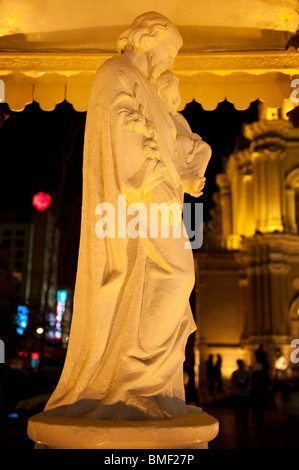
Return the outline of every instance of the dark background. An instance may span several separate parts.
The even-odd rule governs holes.
[[[79,244],[81,208],[83,144],[86,113],[76,113],[68,102],[61,103],[51,112],[42,111],[37,103],[33,102],[22,112],[12,112],[6,104],[0,104],[0,109],[10,114],[0,130],[0,223],[29,223],[35,210],[32,205],[32,197],[39,191],[48,192],[52,198],[51,210],[55,213],[57,223],[61,232],[58,285],[74,288]],[[241,134],[243,123],[258,121],[258,102],[253,102],[248,110],[238,112],[231,103],[224,101],[213,111],[204,111],[199,103],[193,102],[187,105],[182,113],[188,121],[194,133],[198,133],[212,148],[212,156],[206,172],[206,183],[203,196],[196,200],[204,204],[204,220],[209,220],[209,211],[213,204],[212,196],[217,189],[215,182],[215,174],[224,171],[229,155],[236,150],[248,147],[249,143]],[[9,416],[19,401],[51,391],[57,383],[63,362],[59,362],[57,370],[53,376],[45,375],[42,370],[15,372],[0,366],[0,449],[31,449],[33,444],[26,435],[28,417],[43,409],[44,402],[33,404],[30,409],[19,411],[18,419]],[[225,403],[226,408],[204,409],[220,420],[221,434],[211,444],[212,449],[234,449],[238,448],[257,449],[286,449],[295,448],[296,442],[295,422],[291,423],[282,417],[278,420],[274,410],[269,411],[270,420],[267,426],[240,437],[234,425],[234,419],[230,403]],[[0,339],[4,333],[0,331]],[[187,200],[193,200],[186,195]]]
[[[60,103],[52,112],[42,111],[37,103],[33,102],[22,112],[12,112],[4,103],[0,107],[10,113],[0,132],[0,150],[1,160],[0,183],[0,222],[30,223],[32,212],[32,198],[37,192],[42,191],[50,194],[52,198],[52,208],[57,214],[57,223],[62,233],[63,247],[61,247],[61,266],[68,266],[68,273],[65,269],[59,271],[59,282],[70,286],[74,285],[78,248],[80,224],[82,180],[82,167],[84,132],[86,113],[74,111],[71,105],[66,102]],[[240,149],[248,146],[248,142],[240,136],[243,123],[258,120],[257,102],[253,102],[246,111],[237,111],[231,103],[224,101],[213,111],[206,111],[195,101],[187,105],[182,113],[188,121],[194,133],[198,133],[212,148],[212,156],[206,172],[206,183],[203,196],[197,200],[204,204],[204,219],[208,221],[209,211],[213,204],[212,195],[217,189],[215,182],[215,175],[223,171],[228,157],[234,150],[237,142]],[[194,200],[187,195],[186,200]]]

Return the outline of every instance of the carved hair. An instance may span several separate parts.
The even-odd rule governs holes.
[[[176,34],[178,41],[182,43],[182,38],[177,28],[164,16],[158,13],[152,11],[143,14],[137,17],[129,28],[120,35],[117,41],[117,51],[122,52],[125,50],[134,50],[135,52],[142,53],[146,52],[153,48],[161,36],[165,35],[166,31],[172,30]]]

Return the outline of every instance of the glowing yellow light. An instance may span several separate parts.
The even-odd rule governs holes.
[[[287,369],[288,365],[286,358],[284,356],[280,356],[275,362],[275,369],[283,371]]]
[[[12,276],[20,282],[21,282],[22,278],[22,274],[21,272],[13,271],[12,274]]]
[[[37,327],[36,333],[38,334],[42,334],[44,331],[45,330],[41,327],[39,327],[38,329]]]
[[[279,232],[283,231],[283,228],[281,224],[274,224],[268,223],[266,229],[263,231],[270,232],[279,231]]]
[[[280,21],[284,22],[293,20],[293,19],[295,15],[295,13],[280,12],[278,16]]]
[[[266,120],[275,120],[279,119],[279,115],[278,110],[280,108],[276,108],[268,107],[266,109]]]
[[[287,120],[289,119],[287,115],[287,113],[293,109],[296,105],[294,102],[293,104],[290,98],[288,98],[283,100],[281,111],[281,115],[282,119]]]
[[[232,250],[238,250],[240,247],[241,243],[241,239],[240,235],[236,234],[232,234],[234,235],[229,235],[227,238],[227,249]]]
[[[250,174],[245,174],[247,175],[243,175],[243,181],[244,183],[249,182],[253,181],[252,180],[252,175]]]

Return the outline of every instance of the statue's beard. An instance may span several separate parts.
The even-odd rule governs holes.
[[[159,63],[158,56],[158,54],[154,51],[149,51],[148,56],[148,77],[151,83],[154,83],[162,73],[169,69],[170,69],[170,64],[163,64]]]

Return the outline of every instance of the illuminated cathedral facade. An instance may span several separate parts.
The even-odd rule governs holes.
[[[254,350],[261,345],[267,353],[272,374],[276,348],[280,349],[289,361],[292,340],[299,337],[299,130],[280,114],[280,110],[270,110],[261,104],[259,121],[244,125],[243,134],[250,142],[249,147],[231,154],[223,172],[217,175],[216,180],[219,191],[214,194],[214,206],[211,212],[211,218],[205,227],[203,245],[195,254],[196,277],[195,300],[195,315],[199,327],[195,337],[195,359],[199,382],[204,384],[206,376],[205,363],[209,355],[222,355],[222,376],[228,379],[236,368],[236,359],[243,359],[249,368],[255,362]]]

